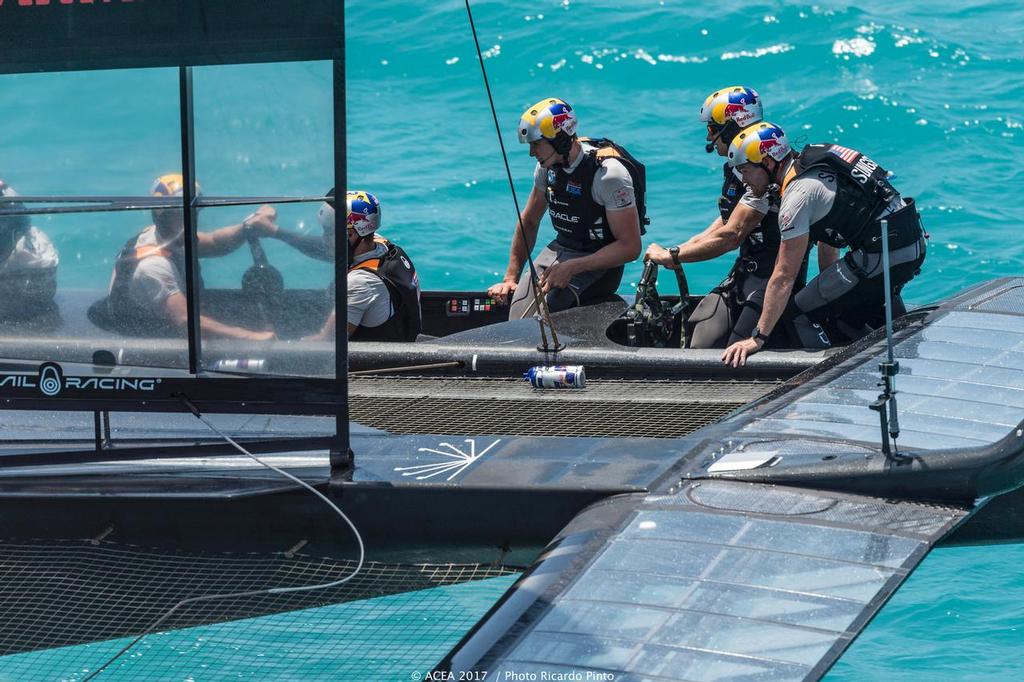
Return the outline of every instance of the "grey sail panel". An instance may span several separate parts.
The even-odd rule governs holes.
[[[696,481],[669,495],[627,496],[594,507],[571,524],[523,581],[535,581],[520,594],[510,596],[443,664],[452,670],[486,670],[504,680],[504,673],[590,671],[613,674],[615,680],[720,680],[724,679],[803,680],[820,678],[937,541],[967,514],[964,510],[735,482]],[[538,589],[538,576],[548,575],[544,588]],[[600,520],[614,523],[600,531]]]
[[[1024,416],[1019,408],[1024,400],[1024,351],[1012,350],[1014,337],[1024,339],[1024,318],[993,313],[955,311],[940,317],[896,344],[895,354],[902,370],[896,379],[899,401],[902,444],[922,451],[984,445],[997,441],[1011,431]],[[878,416],[867,407],[878,393],[878,365],[884,357],[880,354],[867,356],[864,361],[796,399],[788,396],[743,426],[742,433],[779,433],[791,436],[829,437],[839,440],[878,440]],[[988,340],[1011,336],[1009,347],[982,347]],[[1015,322],[1016,332],[1008,332],[1007,319]],[[970,327],[965,327],[964,316],[969,318]]]

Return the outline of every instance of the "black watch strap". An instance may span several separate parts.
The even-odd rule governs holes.
[[[680,250],[678,246],[674,246],[669,249],[671,259],[674,264],[680,264],[679,257],[679,250]]]
[[[769,337],[761,331],[759,327],[755,327],[751,335],[751,339],[759,340],[763,342],[767,342]]]

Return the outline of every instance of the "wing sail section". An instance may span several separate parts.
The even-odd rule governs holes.
[[[558,674],[579,673],[590,679],[641,680],[813,680],[821,677],[935,544],[968,514],[968,510],[731,481],[696,481],[666,495],[626,495],[594,505],[571,523],[508,594],[440,665],[442,671],[485,671],[495,679],[520,679],[505,674],[548,673],[548,679],[575,679]]]

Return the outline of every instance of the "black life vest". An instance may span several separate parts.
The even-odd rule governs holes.
[[[160,245],[147,245],[139,246],[140,233],[127,241],[115,260],[113,276],[107,298],[105,299],[106,317],[117,331],[132,334],[161,334],[176,331],[176,326],[170,322],[162,311],[141,305],[134,301],[129,294],[135,272],[144,259],[156,256],[167,258],[173,265],[181,282],[185,281],[184,254]],[[200,289],[203,282],[199,279]]]
[[[861,249],[868,252],[877,252],[882,249],[878,232],[878,219],[889,204],[900,195],[889,182],[887,171],[862,153],[839,145],[825,143],[807,145],[797,159],[795,179],[813,171],[828,171],[836,176],[836,195],[832,207],[824,217],[810,226],[810,240],[823,242],[836,247],[848,246],[852,249]],[[916,209],[911,203],[907,211],[899,211],[899,219],[889,221],[889,246],[894,249],[913,244],[923,235]],[[783,182],[783,193],[788,182]]]
[[[740,245],[739,255],[733,269],[749,273],[765,278],[769,277],[773,269],[781,242],[777,211],[769,211],[762,219],[758,226],[751,231]],[[745,186],[728,164],[723,164],[724,179],[719,204],[719,209],[722,220],[726,224],[738,204],[745,191]]]
[[[634,158],[626,149],[606,138],[580,138],[579,142],[595,147],[582,152],[583,156],[573,173],[567,173],[560,169],[548,169],[547,188],[548,211],[557,234],[555,243],[566,248],[582,252],[593,253],[616,240],[608,227],[606,208],[593,200],[592,189],[595,176],[605,160],[613,158],[622,163],[631,176],[638,215],[641,235],[646,233],[645,225],[649,223],[646,213],[646,175],[645,166]]]
[[[387,287],[390,297],[393,311],[391,317],[384,323],[375,327],[359,326],[349,339],[355,341],[414,341],[421,330],[422,326],[420,303],[420,289],[417,275],[411,260],[403,249],[380,237],[376,237],[374,242],[384,245],[387,250],[383,257],[366,260],[349,267],[349,272],[357,270],[366,270],[380,277]]]

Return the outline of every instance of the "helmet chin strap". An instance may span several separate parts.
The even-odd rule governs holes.
[[[759,164],[768,172],[769,182],[765,193],[773,194],[777,196],[781,193],[781,180],[780,175],[784,176],[787,171],[788,173],[789,165],[784,166],[783,161],[776,161],[776,168],[774,173],[770,172],[764,164]]]
[[[558,154],[559,153],[553,150],[551,155],[542,160],[540,160],[541,165],[544,166],[550,159]],[[561,165],[563,164],[559,164],[557,165]]]
[[[718,140],[720,139],[724,132],[724,127],[719,129],[712,139],[706,144],[705,149],[706,153],[711,153],[715,150],[715,146]]]

